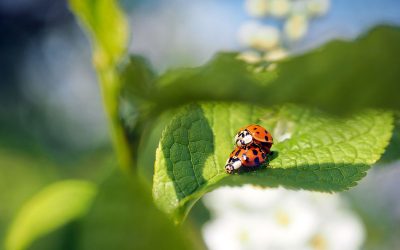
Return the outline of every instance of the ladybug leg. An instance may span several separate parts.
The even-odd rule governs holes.
[[[269,162],[270,161],[278,157],[279,153],[278,151],[270,151],[267,155],[267,157],[269,158]]]
[[[258,148],[259,148],[261,152],[261,156],[263,160],[264,159],[265,160],[267,158],[268,154],[266,151],[266,150],[259,146]]]

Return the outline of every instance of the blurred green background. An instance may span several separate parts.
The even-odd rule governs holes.
[[[106,240],[111,236],[106,232],[92,230],[106,214],[117,214],[113,221],[118,229],[117,233],[132,230],[141,230],[137,237],[116,235],[127,240],[117,249],[128,249],[131,241],[140,242],[137,249],[186,249],[195,242],[196,248],[206,247],[201,235],[203,225],[210,220],[210,212],[201,201],[197,203],[185,224],[187,237],[182,237],[180,233],[163,235],[169,239],[158,242],[148,235],[162,235],[166,232],[176,230],[156,209],[151,214],[160,225],[156,228],[131,227],[142,218],[132,217],[152,207],[150,197],[143,195],[143,203],[129,197],[113,197],[117,192],[125,188],[113,183],[114,170],[116,163],[111,147],[95,74],[91,64],[90,45],[65,1],[39,0],[1,0],[0,5],[0,243],[4,238],[11,222],[23,204],[44,187],[57,181],[69,179],[82,179],[101,184],[106,179],[104,190],[96,201],[100,203],[110,196],[115,199],[105,211],[93,211],[88,223],[79,221],[71,223],[35,241],[29,249],[109,249],[115,246]],[[172,67],[200,65],[209,59],[215,52],[223,50],[247,50],[250,44],[242,41],[240,31],[250,21],[257,18],[261,19],[260,24],[274,27],[280,32],[285,30],[284,17],[256,18],[242,0],[192,1],[131,1],[119,1],[128,14],[133,38],[128,51],[148,58],[158,73]],[[389,161],[378,164],[358,186],[339,196],[349,202],[352,211],[362,220],[366,235],[362,249],[398,249],[400,245],[400,184],[398,180],[400,174],[399,161]],[[323,15],[308,22],[306,32],[299,39],[279,41],[287,53],[295,54],[310,50],[336,38],[352,39],[375,25],[382,24],[400,25],[400,2],[395,0],[373,1],[353,1],[335,0],[330,2],[329,8]],[[153,166],[156,147],[164,124],[169,120],[168,114],[160,118],[159,124],[149,135],[147,146],[140,150],[142,162],[138,165]],[[143,186],[150,186],[152,169],[147,167],[143,172]],[[90,232],[86,242],[81,243],[77,232]],[[133,193],[144,194],[149,191],[141,187],[131,187]],[[398,154],[399,145],[391,145],[389,150]],[[129,199],[133,199],[129,205],[121,202]]]

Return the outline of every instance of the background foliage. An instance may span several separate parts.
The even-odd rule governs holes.
[[[15,186],[9,193],[0,193],[7,206],[0,218],[0,233],[5,236],[5,247],[10,250],[32,248],[44,249],[48,248],[87,249],[91,248],[106,249],[117,246],[120,250],[146,247],[157,249],[192,249],[204,247],[190,221],[182,226],[176,228],[168,217],[180,224],[202,194],[223,185],[239,185],[250,183],[266,187],[282,186],[293,189],[302,189],[332,192],[346,190],[356,184],[385,151],[383,161],[390,162],[398,159],[399,131],[399,102],[397,96],[399,72],[400,29],[384,25],[373,29],[355,41],[334,41],[318,49],[277,62],[263,62],[250,64],[239,59],[237,53],[220,53],[202,67],[171,70],[161,75],[156,75],[145,59],[127,54],[128,26],[123,13],[115,2],[110,0],[90,1],[70,1],[71,8],[91,39],[94,64],[99,80],[117,159],[112,154],[109,148],[101,149],[73,162],[68,170],[63,172],[55,166],[59,163],[48,157],[28,141],[10,150],[8,141],[18,141],[22,134],[8,120],[2,124],[7,131],[0,155],[3,189]],[[268,167],[257,171],[228,177],[223,171],[224,162],[233,147],[231,139],[238,127],[256,122],[272,130],[276,140]],[[122,174],[114,169],[117,164],[123,169]],[[86,180],[70,180],[76,176]],[[89,165],[96,167],[83,171]],[[35,227],[39,220],[41,227]],[[151,197],[151,184],[154,201]]]

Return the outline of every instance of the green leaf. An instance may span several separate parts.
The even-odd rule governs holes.
[[[88,0],[84,1],[78,0],[69,0],[70,6],[75,15],[77,15],[84,26],[87,30],[92,40],[94,53],[94,62],[96,66],[102,68],[113,67],[120,59],[126,50],[128,41],[128,24],[123,13],[118,6],[117,1],[113,0]]]
[[[134,96],[139,99],[148,98],[148,96],[152,94],[151,92],[156,78],[156,75],[149,63],[146,59],[140,56],[131,55],[125,63],[119,66],[119,73],[121,76],[121,81],[125,91],[129,94]]]
[[[133,133],[140,134],[141,131],[134,131],[141,129],[140,124],[150,118],[149,111],[152,105],[149,100],[152,93],[156,77],[155,73],[147,60],[139,56],[130,56],[127,61],[126,61],[118,67],[122,88],[120,99],[120,113],[124,120],[123,119],[124,124],[129,131]],[[133,144],[137,143],[134,139]],[[139,122],[139,128],[137,127]]]
[[[69,180],[55,183],[47,187],[37,194],[24,204],[10,227],[8,237],[7,235],[5,246],[7,250],[20,250],[25,249],[36,239],[84,215],[96,192],[95,186],[88,182],[76,180]]]
[[[172,70],[159,77],[150,97],[150,99],[155,105],[155,112],[164,110],[168,108],[173,108],[188,103],[205,100],[210,101],[234,101],[253,102],[255,94],[259,95],[263,91],[265,87],[260,79],[260,74],[255,74],[253,66],[247,64],[243,61],[237,59],[238,53],[219,53],[209,62],[203,66],[195,68]],[[263,80],[269,81],[275,77],[275,73],[269,73],[267,74],[261,73]]]
[[[399,67],[400,63],[400,39],[400,31],[398,27],[382,26],[373,29],[355,41],[333,41],[324,46],[309,53],[295,57],[277,65],[276,72],[278,76],[268,88],[269,93],[275,93],[269,96],[271,103],[280,104],[288,101],[316,106],[337,113],[351,113],[367,108],[379,108],[400,110],[400,102],[398,97],[400,73]]]
[[[195,68],[174,70],[168,72],[159,78],[150,98],[155,104],[154,112],[197,101],[235,101],[251,103],[261,105],[273,105],[284,104],[288,102],[309,105],[339,114],[357,112],[365,108],[380,108],[400,110],[400,102],[398,96],[400,73],[398,66],[400,62],[400,29],[396,27],[382,26],[374,29],[354,41],[333,41],[319,48],[301,55],[297,55],[275,63],[266,62],[255,64],[248,64],[237,59],[238,53],[221,53],[217,55],[209,62],[203,66]]]
[[[198,105],[194,104],[184,107],[171,121],[164,131],[156,154],[155,173],[153,183],[153,196],[159,207],[178,222],[184,218],[193,204],[205,193],[222,185],[241,185],[247,183],[268,187],[283,186],[287,188],[332,192],[345,190],[355,185],[366,173],[370,166],[378,160],[386,147],[391,136],[393,118],[391,113],[379,111],[369,111],[347,119],[341,119],[330,117],[318,111],[292,106],[286,106],[279,108],[264,108],[249,105],[218,103],[206,103]],[[224,170],[225,162],[234,147],[233,138],[239,128],[252,123],[257,123],[267,128],[274,135],[273,155],[268,167],[263,167],[257,171],[233,175],[226,174]]]
[[[55,182],[58,178],[58,173],[53,164],[39,155],[37,154],[33,156],[32,151],[28,151],[28,153],[23,154],[14,150],[6,150],[0,147],[0,229],[0,244],[3,244],[6,234],[6,230],[16,212],[21,206],[28,199],[37,192],[50,183]]]
[[[130,179],[115,172],[100,186],[98,195],[95,200],[89,213],[82,221],[81,234],[80,236],[81,242],[79,249],[90,249],[102,250],[117,249],[121,250],[128,249],[195,249],[199,248],[190,239],[190,229],[179,227],[174,227],[164,214],[155,207],[152,201],[150,190],[138,178]]]

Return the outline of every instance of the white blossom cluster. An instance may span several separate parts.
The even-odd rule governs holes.
[[[342,198],[338,195],[326,194],[303,191],[289,191],[282,188],[274,189],[263,189],[250,186],[246,186],[239,188],[223,187],[206,195],[203,199],[206,206],[211,211],[212,219],[203,226],[203,235],[208,248],[212,250],[237,250],[242,249],[289,250],[293,249],[302,250],[352,250],[361,248],[365,237],[364,227],[361,221]]]
[[[298,41],[305,37],[309,28],[309,21],[314,18],[325,15],[329,9],[330,5],[330,0],[245,0],[245,8],[247,12],[253,19],[242,24],[239,30],[238,35],[240,43],[247,48],[254,50],[245,52],[241,58],[251,63],[259,62],[263,60],[270,61],[276,61],[282,59],[287,56],[287,45]],[[283,24],[281,29],[274,25],[264,24],[261,22],[266,18],[278,19]]]

